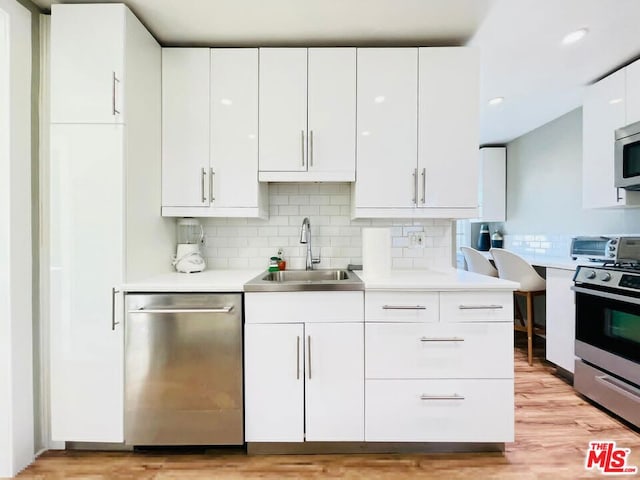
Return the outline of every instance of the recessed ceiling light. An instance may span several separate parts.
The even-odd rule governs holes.
[[[371,132],[369,131],[363,131],[362,134],[362,136],[370,136],[371,134]]]
[[[497,97],[490,99],[488,103],[490,104],[488,105],[497,105],[501,104],[504,100],[504,97]]]
[[[613,105],[622,102],[623,99],[621,98],[614,98],[609,101],[609,104]]]
[[[225,98],[224,98],[220,100],[220,103],[223,105],[228,106],[232,105],[232,100]]]
[[[589,31],[587,28],[582,28],[568,34],[563,38],[562,43],[563,45],[567,45],[575,43],[582,39],[586,36]]]
[[[376,96],[374,99],[375,103],[383,103],[385,100],[385,96],[379,95],[381,96]]]

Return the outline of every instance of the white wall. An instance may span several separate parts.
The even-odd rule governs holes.
[[[0,476],[13,476],[32,461],[34,456],[33,406],[32,306],[31,183],[31,13],[14,0],[0,0],[0,293]]]
[[[452,226],[450,220],[351,220],[351,185],[346,183],[273,183],[269,185],[270,216],[268,220],[248,219],[211,219],[203,220],[206,238],[205,254],[209,268],[267,268],[270,257],[276,255],[278,247],[282,247],[288,268],[305,268],[306,246],[300,243],[300,226],[305,216],[310,218],[312,229],[312,245],[314,258],[320,253],[323,260],[318,268],[346,268],[349,263],[362,264],[362,228],[370,226],[379,227],[391,227],[392,243],[392,269],[422,269],[432,267],[447,267],[452,265]],[[409,232],[425,232],[425,248],[409,248]]]
[[[578,234],[604,234],[608,233],[635,234],[640,232],[640,208],[626,209],[582,209],[582,109],[579,108],[509,143],[507,147],[507,221],[505,225],[506,233],[510,235],[526,235],[526,242],[541,242],[550,243],[552,248],[559,242],[566,241],[566,237]]]

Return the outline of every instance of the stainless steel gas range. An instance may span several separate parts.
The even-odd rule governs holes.
[[[574,387],[582,394],[640,428],[640,263],[629,263],[597,267],[583,266],[579,267],[574,278],[576,313],[576,330],[575,353],[577,357],[574,376]]]

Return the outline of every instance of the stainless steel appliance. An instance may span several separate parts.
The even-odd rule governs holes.
[[[242,294],[145,294],[127,294],[126,303],[127,312],[125,335],[125,443],[131,445],[239,445],[244,443],[243,425]]]
[[[600,267],[579,267],[574,278],[576,314],[575,320],[576,328],[575,354],[578,358],[575,363],[574,386],[579,392],[640,428],[640,265],[636,262],[627,264],[617,264]]]
[[[615,187],[631,190],[640,190],[640,122],[636,122],[625,127],[615,130]]]
[[[587,237],[583,236],[581,237],[573,237],[571,245],[571,256],[574,260],[578,258],[584,258],[593,261],[616,262],[637,262],[640,257],[640,237],[628,236],[599,236]]]

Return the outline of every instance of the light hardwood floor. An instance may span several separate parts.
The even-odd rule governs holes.
[[[505,479],[509,480],[603,478],[599,472],[586,472],[583,466],[589,440],[615,440],[619,447],[631,448],[630,465],[640,466],[640,435],[578,396],[567,383],[555,375],[553,369],[543,362],[544,350],[537,347],[533,366],[527,365],[526,344],[519,340],[515,354],[516,366],[516,442],[507,445],[505,454],[385,454],[248,456],[239,451],[217,451],[204,454],[73,452],[47,452],[21,474],[18,479],[81,479],[94,480],[245,479],[350,478],[357,479]]]

